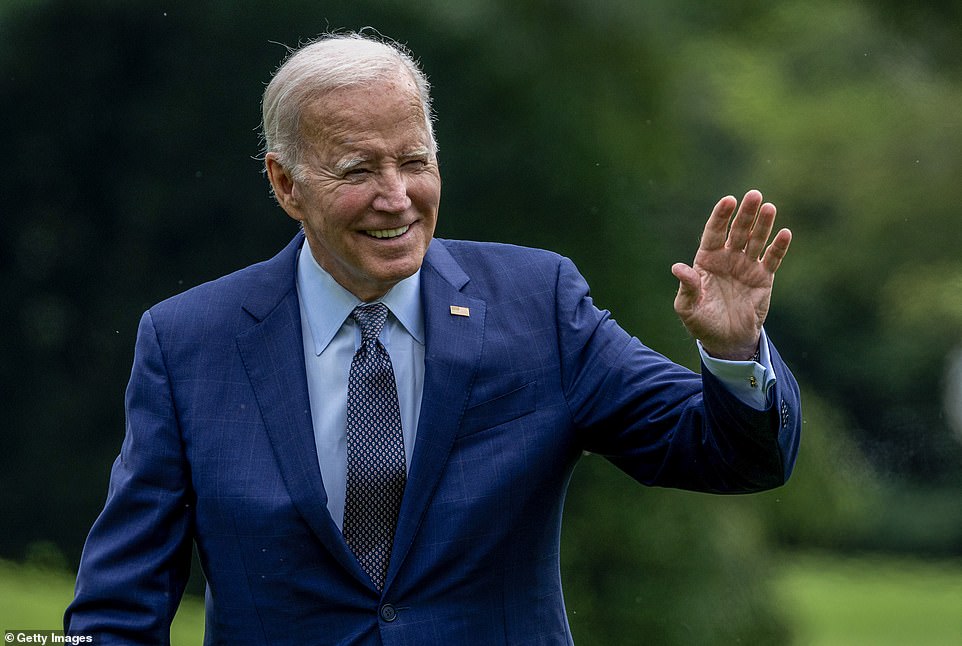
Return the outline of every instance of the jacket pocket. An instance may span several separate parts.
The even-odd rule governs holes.
[[[469,407],[464,412],[457,437],[463,437],[510,422],[534,411],[535,407],[535,382],[530,382],[521,386]]]

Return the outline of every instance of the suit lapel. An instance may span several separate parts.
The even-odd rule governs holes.
[[[431,244],[422,266],[421,279],[422,299],[425,317],[425,371],[422,401],[415,447],[399,518],[386,586],[390,585],[409,549],[447,461],[480,362],[486,309],[485,302],[461,293],[469,278],[441,243],[435,239]],[[452,306],[469,309],[469,315],[451,313]]]
[[[327,495],[323,485],[319,468],[308,394],[299,306],[294,278],[297,253],[304,238],[299,234],[286,249],[262,267],[260,283],[253,288],[243,308],[257,320],[257,324],[237,336],[236,342],[268,433],[279,468],[293,502],[312,530],[337,560],[362,581],[368,581],[327,510]]]

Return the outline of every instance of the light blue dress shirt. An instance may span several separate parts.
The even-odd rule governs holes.
[[[361,342],[361,330],[349,313],[363,302],[346,290],[318,265],[305,241],[298,258],[296,283],[298,292],[310,405],[319,465],[328,500],[328,509],[337,527],[342,527],[346,487],[347,448],[346,443],[347,387],[352,359]],[[424,322],[420,291],[420,272],[397,283],[381,300],[391,311],[379,337],[390,356],[397,386],[406,464],[410,468],[419,416],[424,376]]]
[[[308,389],[319,465],[328,500],[328,509],[336,525],[342,529],[346,484],[346,432],[347,386],[352,359],[361,342],[360,328],[350,316],[353,309],[363,302],[341,286],[315,261],[306,240],[298,256],[296,280],[299,302]],[[381,300],[391,312],[379,337],[391,357],[397,385],[406,463],[409,470],[415,444],[424,380],[424,323],[419,272],[397,283]],[[741,401],[759,410],[768,408],[768,389],[776,382],[764,329],[760,344],[760,362],[719,360],[708,356],[699,342],[698,347],[705,366]]]

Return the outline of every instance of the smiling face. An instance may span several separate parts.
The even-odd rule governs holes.
[[[399,69],[396,76],[330,91],[314,99],[301,113],[300,134],[304,141],[302,162],[296,174],[281,165],[275,153],[266,155],[267,171],[279,203],[291,217],[302,223],[313,257],[337,282],[363,301],[379,298],[398,282],[418,271],[434,232],[440,198],[440,176],[434,148],[416,86],[407,73]]]

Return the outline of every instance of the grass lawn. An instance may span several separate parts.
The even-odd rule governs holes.
[[[794,626],[797,646],[959,646],[962,642],[962,562],[934,562],[886,557],[865,557],[850,559],[834,556],[788,555],[783,560],[784,565],[776,580],[779,606]],[[0,630],[55,630],[61,627],[63,610],[72,597],[73,579],[68,575],[0,561]],[[176,646],[200,646],[203,634],[203,603],[190,597],[182,605],[172,629],[172,643]]]
[[[73,577],[63,573],[47,571],[0,560],[0,633],[9,630],[61,630],[64,610],[73,597]],[[201,646],[203,639],[204,613],[202,600],[190,598],[183,602],[171,630],[171,643],[175,646]]]
[[[782,609],[795,626],[796,644],[801,646],[962,646],[962,562],[936,562],[888,557],[863,557],[847,559],[836,556],[797,556],[787,555],[777,583]]]

